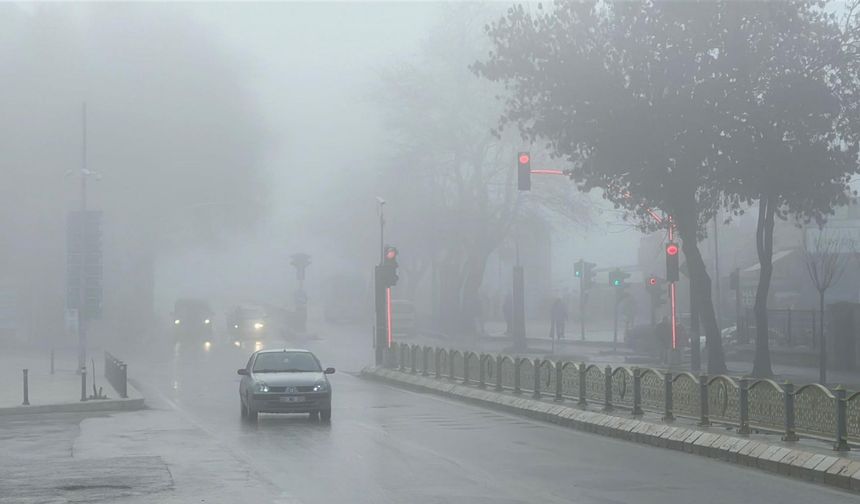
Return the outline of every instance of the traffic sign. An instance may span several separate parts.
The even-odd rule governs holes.
[[[67,308],[76,310],[82,308],[83,314],[86,318],[97,318],[101,315],[102,295],[102,229],[101,225],[102,211],[73,211],[68,214],[67,227],[67,271],[66,280]]]

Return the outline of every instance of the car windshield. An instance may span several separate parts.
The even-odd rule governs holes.
[[[321,371],[320,365],[314,356],[308,352],[266,352],[258,355],[253,366],[253,371],[257,373],[274,372],[317,372]]]

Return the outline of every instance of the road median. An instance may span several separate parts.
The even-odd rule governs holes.
[[[43,404],[20,405],[0,407],[0,416],[9,415],[53,413],[105,412],[114,411],[130,411],[143,409],[145,405],[145,399],[135,387],[129,383],[128,387],[127,398],[120,398],[115,396],[104,399],[89,399],[85,401],[60,401]]]
[[[438,379],[407,371],[370,366],[361,372],[363,378],[372,379],[422,392],[429,392],[490,408],[601,435],[717,459],[726,462],[755,468],[781,475],[860,493],[860,460],[851,453],[843,454],[825,450],[815,445],[781,441],[770,436],[752,434],[748,436],[726,434],[726,430],[718,427],[701,427],[681,421],[665,422],[649,414],[633,416],[627,410],[599,411],[569,402],[528,398],[522,394],[493,391],[444,378]]]
[[[145,407],[144,396],[128,381],[125,363],[105,353],[104,367],[99,366],[98,373],[93,372],[96,362],[92,361],[87,373],[81,375],[76,368],[75,355],[58,355],[56,360],[43,355],[7,354],[0,361],[4,365],[0,374],[0,383],[5,384],[0,389],[0,416],[7,415],[54,413],[70,413],[138,410]]]

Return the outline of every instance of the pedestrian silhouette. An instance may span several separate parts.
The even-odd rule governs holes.
[[[556,298],[556,299],[552,306],[551,311],[550,338],[553,339],[564,339],[565,323],[567,319],[567,310],[565,305],[561,298]]]

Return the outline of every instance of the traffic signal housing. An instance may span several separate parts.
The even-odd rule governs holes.
[[[651,297],[652,303],[656,306],[664,304],[667,300],[663,297],[666,293],[663,281],[654,275],[650,275],[646,282],[646,289]]]
[[[583,277],[584,269],[584,261],[582,260],[578,260],[574,265],[574,274],[576,278],[581,278]]]
[[[631,275],[617,268],[609,272],[609,281],[611,286],[619,288],[623,288],[626,287],[625,280]]]
[[[379,283],[383,288],[387,288],[395,286],[399,278],[397,274],[397,266],[398,268],[397,258],[398,252],[396,247],[387,246],[385,250],[382,263],[378,268]]]
[[[679,259],[680,251],[679,247],[675,242],[670,242],[665,246],[666,260],[666,278],[667,282],[674,282],[679,281],[680,277]]]
[[[523,191],[529,191],[531,188],[531,179],[530,156],[530,152],[519,152],[517,156],[518,176],[518,190]]]
[[[595,271],[596,263],[584,262],[583,267],[583,287],[587,289],[591,288],[593,286],[596,273]]]

